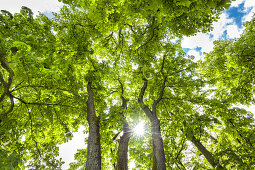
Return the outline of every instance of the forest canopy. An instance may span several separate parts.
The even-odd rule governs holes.
[[[51,19],[43,14],[34,17],[31,9],[24,7],[17,13],[13,14],[1,9],[0,18],[0,167],[7,169],[60,169],[64,163],[59,156],[59,146],[73,139],[73,134],[83,125],[88,136],[84,141],[87,147],[79,150],[75,155],[76,162],[70,163],[70,169],[98,170],[103,169],[127,170],[131,161],[135,164],[136,169],[151,169],[155,170],[176,169],[255,169],[255,133],[254,115],[238,105],[250,106],[254,104],[254,54],[255,18],[245,24],[245,30],[240,38],[216,41],[213,51],[205,55],[204,60],[194,61],[194,56],[186,55],[181,46],[181,37],[212,30],[212,23],[218,19],[221,12],[229,6],[231,0],[173,0],[169,1],[155,0],[74,0],[70,1],[62,0],[66,5]],[[136,135],[133,128],[142,121],[145,131],[143,135]]]

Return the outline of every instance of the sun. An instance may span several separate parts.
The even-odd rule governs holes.
[[[139,136],[143,136],[145,132],[144,126],[144,122],[143,121],[139,122],[133,129],[133,133],[134,131],[135,135]]]

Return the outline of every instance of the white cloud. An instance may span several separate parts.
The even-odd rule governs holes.
[[[245,1],[246,0],[235,0],[237,1],[232,1],[230,8],[233,7],[237,7]]]
[[[253,0],[234,0],[236,1],[232,1],[230,8],[233,7],[237,7],[241,4],[244,3],[244,8],[248,8],[253,7],[255,6],[255,1]]]
[[[185,48],[193,49],[198,47],[202,47],[201,52],[210,52],[213,48],[214,47],[213,42],[214,40],[218,40],[223,36],[225,31],[227,31],[227,38],[239,38],[244,29],[242,28],[240,29],[232,18],[229,18],[228,14],[226,13],[222,13],[218,21],[213,23],[213,30],[210,32],[205,34],[201,33],[198,33],[197,35],[189,37],[185,37],[182,41],[182,47]],[[243,22],[251,20],[255,11],[255,0],[237,0],[232,2],[231,7],[237,7],[241,4],[244,3],[244,11],[248,12],[249,10],[249,13],[243,17]],[[211,34],[211,39],[210,37]]]
[[[253,0],[246,0],[244,6],[245,8],[254,7],[255,7],[255,1]]]
[[[238,28],[235,24],[234,20],[228,17],[229,16],[225,13],[222,13],[218,21],[213,23],[213,30],[208,33],[199,33],[194,36],[188,37],[184,37],[183,41],[182,42],[182,47],[184,48],[188,48],[193,49],[198,47],[202,47],[201,52],[205,52],[207,53],[213,50],[214,45],[213,42],[215,40],[219,40],[223,35],[226,30],[230,35],[227,36],[230,37],[237,37],[239,36],[241,32]],[[237,29],[238,30],[229,30],[235,28],[235,25]],[[210,35],[212,36],[210,39]],[[232,25],[230,26],[227,25]]]
[[[227,31],[227,34],[228,38],[232,39],[233,38],[239,38],[242,33],[244,29],[239,29],[237,25],[227,25],[227,29],[226,27]]]
[[[211,39],[209,34],[199,33],[194,36],[186,37],[185,36],[181,43],[182,47],[184,48],[188,48],[193,49],[198,47],[202,47],[201,52],[207,52],[207,53],[211,51],[212,50],[214,45],[213,44],[213,40]]]
[[[244,22],[251,21],[252,18],[255,13],[255,7],[252,7],[252,8],[249,13],[246,13],[248,14],[244,16],[242,20]]]
[[[196,49],[192,49],[188,51],[188,55],[200,56],[200,55],[199,51],[195,50]]]
[[[44,12],[49,11],[53,12],[57,12],[63,5],[62,3],[58,2],[58,0],[21,0],[1,0],[1,5],[0,10],[7,10],[12,13],[18,13],[23,5],[31,9],[35,15],[38,15],[39,12],[37,11]]]
[[[227,14],[226,13],[222,13],[220,16],[220,17],[218,21],[213,23],[213,30],[209,33],[213,35],[213,40],[218,40],[221,36],[222,38],[222,36],[224,32],[227,28],[226,29],[227,24],[230,24],[234,22],[234,20],[229,18]]]
[[[248,13],[243,17],[242,21],[244,22],[249,21],[250,21],[255,13],[255,0],[246,0],[244,4],[244,9],[245,7],[244,11]]]
[[[196,58],[193,59],[194,62],[196,62],[201,59],[201,57],[200,52],[194,49],[192,49],[188,51],[187,55],[192,55]]]

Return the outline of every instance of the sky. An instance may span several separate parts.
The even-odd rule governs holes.
[[[214,28],[211,32],[207,33],[198,33],[194,36],[186,37],[183,38],[182,42],[182,46],[186,52],[190,55],[194,55],[195,56],[195,60],[202,59],[203,54],[204,52],[208,53],[213,50],[214,44],[213,46],[213,41],[217,40],[233,38],[239,38],[244,29],[242,25],[245,21],[250,21],[252,17],[255,12],[255,0],[237,0],[232,2],[230,8],[222,12],[218,21],[213,23]]]
[[[250,21],[252,17],[255,12],[255,0],[237,0],[232,2],[230,8],[222,12],[218,21],[213,24],[214,29],[208,33],[197,33],[196,35],[188,37],[184,37],[182,41],[182,46],[185,52],[189,55],[195,55],[195,61],[203,58],[203,52],[207,53],[213,50],[213,41],[217,40],[233,38],[239,38],[244,29],[242,25],[245,21]],[[47,15],[51,12],[58,12],[63,4],[55,0],[0,0],[0,10],[7,10],[12,13],[16,13],[20,11],[21,6],[25,6],[29,7],[33,11],[35,15],[39,14],[39,11]],[[78,132],[74,133],[73,139],[67,143],[60,145],[60,155],[66,163],[62,166],[62,169],[65,170],[69,167],[68,164],[74,161],[74,155],[77,149],[85,148],[84,139],[88,136],[83,133],[84,128],[80,128]]]

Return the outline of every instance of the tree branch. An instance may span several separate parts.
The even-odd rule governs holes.
[[[121,132],[121,131],[116,134],[115,135],[112,139],[113,141],[116,140],[116,139]]]
[[[113,37],[113,32],[111,32],[111,34],[109,36],[105,37],[106,41],[107,42],[103,45],[106,46],[108,44],[109,44],[110,39]]]
[[[121,81],[118,79],[119,82],[121,87],[121,97],[120,95],[122,102],[122,106],[120,106],[124,109],[128,108],[127,107],[127,103],[128,99],[126,99],[123,97],[124,91],[123,85]],[[123,114],[123,113],[122,112],[122,114]]]
[[[39,88],[52,89],[51,87],[39,85],[30,85],[22,86],[18,88],[17,89],[18,85],[11,91],[9,92],[17,91],[23,88]],[[70,90],[59,88],[53,88],[57,90],[66,91],[72,93]]]
[[[34,105],[49,106],[61,106],[73,108],[78,109],[78,107],[76,107],[68,105],[57,103],[43,103],[29,102],[25,101],[22,99],[15,96],[12,97],[18,100],[22,103],[26,105]]]
[[[149,118],[150,119],[152,119],[153,114],[152,113],[152,112],[149,108],[143,101],[144,94],[147,87],[148,81],[148,80],[144,78],[144,80],[143,78],[144,82],[143,87],[142,87],[138,98],[138,102],[140,106],[144,111]]]
[[[13,88],[14,89],[9,92],[12,92],[17,90],[17,88],[26,80],[23,80]]]
[[[9,95],[11,104],[8,111],[7,110],[4,114],[6,117],[7,115],[8,114],[13,111],[14,106],[14,102],[13,97],[10,93]]]
[[[13,80],[14,74],[13,70],[10,68],[8,63],[5,59],[4,56],[0,56],[0,61],[2,66],[9,74],[9,76],[7,84],[5,87],[5,90],[8,91],[9,91],[9,89],[11,85]]]
[[[155,115],[156,113],[156,108],[157,104],[161,101],[162,98],[164,93],[165,85],[167,77],[164,73],[163,71],[165,60],[165,56],[164,54],[163,59],[161,69],[160,71],[163,77],[163,83],[161,88],[160,95],[157,100],[156,99],[153,103],[153,108],[152,106],[153,111],[152,111]]]
[[[136,52],[141,48],[144,46],[146,46],[151,40],[152,42],[152,40],[155,36],[155,29],[158,29],[159,25],[160,25],[162,24],[156,25],[158,26],[153,27],[155,24],[155,18],[153,15],[152,19],[152,23],[145,29],[145,32],[152,27],[152,35],[147,41],[142,44],[135,50]],[[143,36],[145,34],[144,32]]]
[[[246,143],[247,143],[251,146],[249,147],[253,147],[253,145],[250,141],[248,137],[248,139],[242,135],[242,134],[236,127],[231,119],[228,119],[228,120],[234,128],[240,137],[246,141]],[[237,138],[238,142],[241,144],[240,140]]]
[[[177,154],[175,159],[179,159],[178,158],[184,148],[184,143],[185,143],[183,139],[181,147],[178,153]]]
[[[134,33],[135,33],[135,32],[132,25],[128,24],[123,24],[129,26],[131,31]]]
[[[0,71],[0,81],[3,86],[4,86],[4,90],[2,95],[0,97],[0,102],[2,102],[3,101],[6,94],[6,90],[7,84],[4,79],[2,74]]]
[[[177,70],[177,71],[170,74],[167,75],[170,76],[171,76],[175,74],[179,73],[188,69],[190,69],[190,67],[186,67],[186,68],[179,70]]]
[[[11,85],[13,81],[14,74],[13,70],[9,67],[8,62],[6,61],[4,56],[2,55],[0,55],[0,62],[2,67],[9,73],[8,82],[5,81],[4,78],[3,74],[0,71],[0,81],[3,85],[4,87],[4,91],[2,95],[0,97],[0,101],[1,103],[4,99],[5,95],[9,95],[12,105],[9,110],[8,112],[7,110],[8,113],[12,111],[14,103],[9,90]]]
[[[9,90],[13,81],[14,74],[13,70],[9,67],[8,63],[5,59],[4,56],[1,55],[0,58],[1,66],[9,73],[8,82],[5,81],[4,78],[3,74],[0,71],[0,81],[3,85],[4,87],[4,91],[2,95],[0,97],[0,102],[2,102],[3,101],[5,96],[8,95],[10,99],[11,104],[9,108],[4,114],[5,116],[9,113],[12,112],[12,111],[14,107],[14,102],[13,97],[10,92]]]

